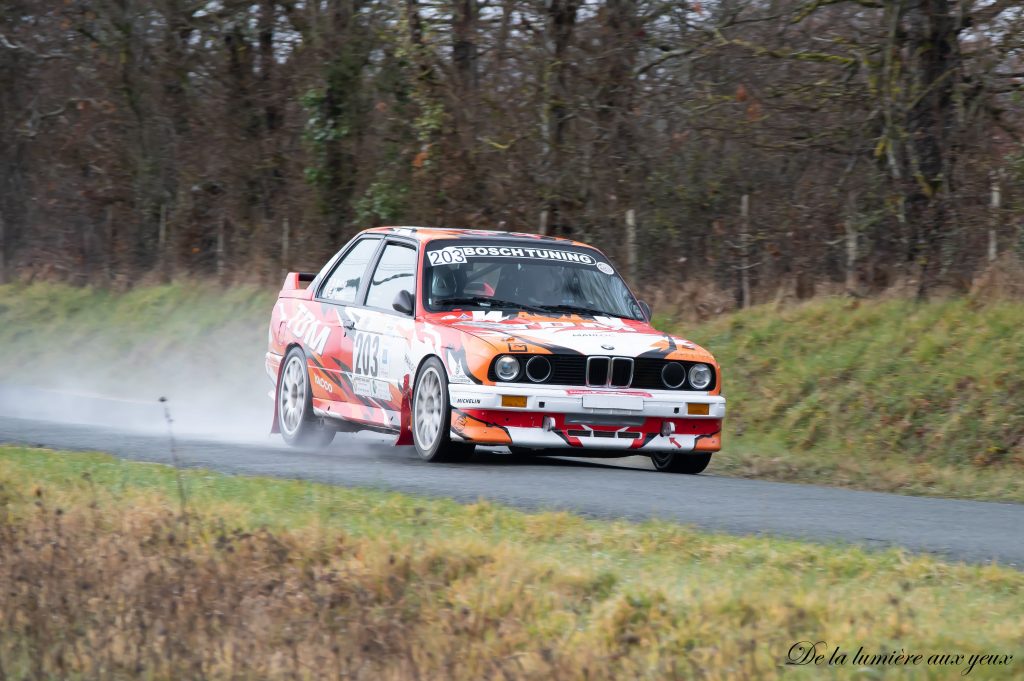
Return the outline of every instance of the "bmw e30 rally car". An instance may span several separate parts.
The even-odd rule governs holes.
[[[701,473],[721,446],[721,426],[725,411],[720,368],[710,353],[689,341],[651,328],[649,306],[639,302],[602,252],[579,242],[537,235],[471,230],[385,227],[367,230],[357,235],[316,274],[288,273],[272,314],[265,368],[274,385],[274,428],[290,445],[325,446],[339,430],[371,429],[396,434],[396,444],[413,444],[423,460],[452,461],[468,459],[476,445],[505,445],[514,453],[601,456],[649,455],[658,471]]]

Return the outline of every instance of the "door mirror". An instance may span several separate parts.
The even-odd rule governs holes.
[[[414,303],[412,294],[407,290],[401,290],[396,295],[392,304],[393,309],[404,314],[409,315],[413,314]]]
[[[647,321],[650,321],[652,317],[652,311],[650,306],[647,302],[643,301],[639,301],[640,308],[645,316]]]

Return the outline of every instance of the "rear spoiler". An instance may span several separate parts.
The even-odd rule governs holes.
[[[281,291],[303,290],[307,288],[307,285],[315,279],[317,275],[316,273],[300,272],[289,272],[286,276]]]
[[[290,272],[286,275],[282,290],[288,290],[303,289],[307,287],[301,284],[307,284],[313,281],[317,277],[316,273],[300,272]]]

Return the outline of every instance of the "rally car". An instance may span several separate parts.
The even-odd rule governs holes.
[[[637,300],[606,255],[578,241],[522,233],[385,226],[360,232],[316,274],[289,272],[273,310],[266,361],[275,407],[273,430],[294,446],[326,446],[338,431],[370,429],[394,434],[398,445],[412,445],[425,461],[467,460],[477,445],[506,446],[516,455],[649,456],[659,471],[701,473],[721,446],[721,428],[725,410],[720,367],[709,353],[690,341],[651,328],[649,306]]]

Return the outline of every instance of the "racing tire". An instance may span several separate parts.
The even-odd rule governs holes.
[[[526,463],[533,459],[537,455],[538,451],[527,448],[515,446],[509,446],[509,460],[513,463]]]
[[[550,449],[537,449],[525,447],[513,446],[509,446],[511,461],[524,463],[536,460],[536,457],[558,455],[560,450]]]
[[[416,378],[413,394],[411,427],[414,446],[421,459],[430,462],[463,462],[469,459],[475,451],[475,444],[452,442],[450,438],[450,427],[451,409],[448,388],[447,372],[439,359],[431,356],[422,366]]]
[[[664,472],[697,475],[706,469],[711,459],[711,453],[705,452],[688,453],[660,452],[651,454],[652,461],[656,470],[660,472]]]
[[[320,423],[313,412],[309,374],[304,351],[296,346],[288,352],[283,363],[277,391],[277,409],[278,427],[284,441],[293,447],[314,448],[324,448],[332,442],[337,431]]]

